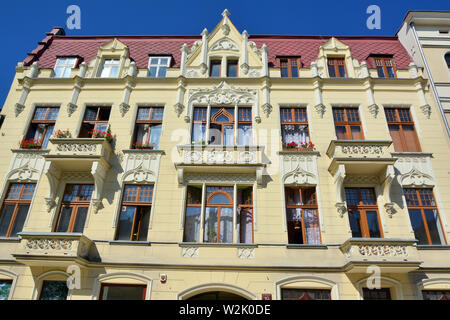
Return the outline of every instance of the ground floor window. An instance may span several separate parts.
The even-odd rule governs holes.
[[[422,291],[423,299],[426,300],[450,300],[450,290],[424,290]]]
[[[0,280],[0,300],[6,300],[8,299],[12,284],[12,280]]]
[[[65,300],[67,299],[68,291],[67,282],[65,281],[43,281],[41,292],[39,300]]]
[[[390,288],[371,289],[367,288],[363,288],[363,299],[366,300],[391,300]]]
[[[102,284],[101,289],[100,296],[100,300],[145,300],[146,292],[146,285],[118,284]]]
[[[329,290],[317,289],[281,289],[281,295],[282,300],[331,300],[331,291]]]

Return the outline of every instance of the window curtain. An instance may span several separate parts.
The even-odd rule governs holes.
[[[308,129],[306,125],[282,125],[282,135],[283,143],[285,144],[289,144],[290,142],[294,142],[298,145],[309,142]]]
[[[305,242],[308,244],[320,244],[320,235],[319,220],[318,215],[316,210],[306,209],[304,210],[303,211],[304,218],[305,232]]]
[[[238,227],[239,231],[240,229],[238,242],[241,243],[253,243],[253,232],[252,228],[253,224],[252,218],[252,209],[248,208],[238,208],[239,224],[239,229]]]

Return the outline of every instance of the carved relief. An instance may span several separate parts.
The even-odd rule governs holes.
[[[148,183],[155,182],[159,166],[159,161],[161,154],[160,152],[136,151],[126,151],[125,149],[124,173],[122,177],[122,182],[140,183],[144,182]]]
[[[210,50],[213,51],[224,50],[229,51],[227,50],[234,51],[239,51],[239,49],[236,43],[230,39],[228,38],[224,38],[220,40],[219,40],[212,45]]]
[[[72,248],[72,240],[62,239],[27,239],[26,243],[25,244],[25,249],[36,250],[71,250]]]
[[[358,252],[361,256],[370,257],[374,257],[372,256],[379,257],[408,257],[407,246],[403,245],[358,245]]]
[[[284,184],[289,185],[312,185],[317,184],[317,174],[316,155],[306,155],[298,154],[296,155],[282,155],[283,169],[282,175]]]
[[[433,172],[430,161],[431,154],[413,155],[395,154],[398,159],[394,165],[398,172],[398,181],[403,187],[412,186],[410,187],[425,186],[433,186],[435,185]]]
[[[199,247],[182,247],[181,254],[182,257],[185,258],[197,258],[199,255]]]
[[[345,146],[341,146],[341,149],[342,153],[352,155],[382,155],[384,147],[383,146],[375,145],[343,145]]]
[[[254,259],[255,257],[255,248],[249,247],[247,248],[238,248],[237,251],[237,257],[241,259]]]

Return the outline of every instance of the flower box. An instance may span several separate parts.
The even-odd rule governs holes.
[[[107,131],[93,130],[88,132],[89,136],[90,134],[92,138],[104,138],[109,142],[111,143],[113,140],[114,139],[110,132],[110,127],[108,127]]]
[[[59,130],[57,131],[53,134],[54,139],[55,138],[72,138],[72,133],[71,135],[70,131],[66,130],[67,131],[61,130]]]
[[[287,149],[294,151],[313,151],[315,146],[312,142],[307,142],[305,143],[303,142],[299,144],[293,141],[285,145],[284,148]]]
[[[132,145],[134,149],[142,149],[153,150],[155,148],[156,144],[154,143],[150,144],[146,144],[138,142],[134,143],[132,144],[134,145]]]
[[[23,139],[23,140],[19,142],[19,144],[20,148],[25,149],[41,149],[42,147],[42,142],[41,140],[29,139]]]

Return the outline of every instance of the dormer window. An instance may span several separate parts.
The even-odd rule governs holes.
[[[100,74],[101,79],[102,78],[114,78],[118,76],[119,67],[120,61],[119,59],[104,59]]]
[[[373,63],[377,70],[378,76],[378,77],[383,78],[394,78],[396,77],[395,73],[395,69],[393,59],[389,57],[373,57]]]
[[[54,68],[54,77],[57,78],[69,78],[71,74],[72,69],[74,68],[77,62],[77,58],[73,57],[60,57],[59,59],[58,57]]]
[[[166,77],[167,68],[170,66],[171,58],[171,57],[166,56],[163,56],[159,57],[150,57],[149,60],[149,77],[155,78],[159,78]]]
[[[281,77],[289,77],[291,78],[300,76],[299,75],[299,73],[300,59],[296,57],[292,57],[288,58],[279,58],[280,64]]]
[[[346,76],[346,71],[345,62],[344,58],[328,58],[328,67],[329,77],[334,78],[345,78]]]
[[[221,60],[211,60],[210,65],[210,77],[220,77],[221,75]]]
[[[238,61],[236,60],[227,60],[227,77],[237,77],[238,63]]]

